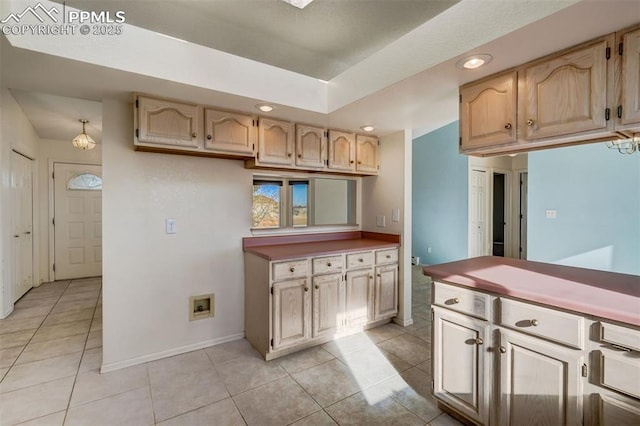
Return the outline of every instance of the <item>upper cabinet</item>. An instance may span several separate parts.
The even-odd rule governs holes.
[[[356,135],[356,171],[358,172],[375,174],[378,170],[378,160],[379,142],[376,137],[363,135]]]
[[[616,115],[619,120],[618,127],[620,130],[633,129],[637,132],[640,131],[640,28],[626,32],[623,32],[618,35],[618,54],[621,55],[621,70],[619,82],[619,102],[616,111]]]
[[[286,167],[291,167],[294,163],[294,146],[293,127],[292,123],[284,121],[265,118],[260,118],[258,142],[258,151],[255,163],[257,165],[266,165]]]
[[[507,144],[516,142],[517,110],[517,72],[511,72],[507,74],[463,86],[460,90],[460,144],[462,150]]]
[[[329,130],[328,151],[328,168],[332,170],[337,170],[341,171],[352,172],[356,170],[355,165],[355,155],[356,151],[355,146],[355,134],[334,130]]]
[[[198,105],[156,99],[144,96],[137,96],[134,118],[136,126],[136,146],[152,146],[156,145],[167,148],[198,148],[200,139],[198,134],[200,126]]]
[[[524,140],[534,140],[597,130],[607,129],[607,48],[613,45],[612,36],[588,46],[556,56],[525,68],[523,72],[524,84],[524,91],[521,95],[523,111],[524,133]]]
[[[256,117],[248,115],[217,110],[206,108],[204,113],[205,117],[205,134],[204,146],[206,150],[217,151],[223,153],[238,153],[253,156],[255,150],[256,128]]]
[[[503,73],[461,86],[460,91],[460,151],[466,154],[484,156],[579,143],[594,142],[628,137],[640,134],[640,26],[632,27],[528,63]]]
[[[317,169],[324,169],[326,165],[327,154],[326,129],[317,127],[304,125],[296,125],[296,137],[295,141],[296,149],[296,155],[295,164],[299,167],[307,167]]]

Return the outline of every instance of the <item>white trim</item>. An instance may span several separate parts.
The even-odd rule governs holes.
[[[130,359],[102,365],[100,371],[101,374],[144,363],[201,349],[236,340],[243,339],[245,335],[244,332],[228,336],[205,341],[190,345],[183,346]]]
[[[398,317],[394,317],[393,320],[393,322],[404,327],[406,327],[412,325],[414,322],[412,318],[406,319],[404,320]]]

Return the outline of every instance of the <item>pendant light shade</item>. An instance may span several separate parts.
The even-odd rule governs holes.
[[[94,140],[87,134],[85,128],[85,124],[89,122],[88,120],[81,119],[78,121],[82,122],[82,133],[75,137],[72,141],[73,147],[83,150],[89,150],[94,148],[96,144]]]

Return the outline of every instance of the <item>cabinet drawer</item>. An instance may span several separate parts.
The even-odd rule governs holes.
[[[488,320],[490,316],[490,296],[487,294],[438,282],[434,282],[434,304],[438,305],[476,317],[483,319]]]
[[[331,256],[329,257],[316,258],[312,259],[312,268],[313,274],[320,274],[337,272],[341,272],[343,264],[343,260],[342,256]]]
[[[616,352],[605,349],[599,353],[600,363],[600,384],[605,387],[618,391],[636,398],[640,398],[640,354],[633,352]]]
[[[394,263],[398,262],[398,249],[394,248],[395,249],[378,250],[375,254],[375,263],[377,264]]]
[[[301,259],[295,260],[282,262],[272,263],[272,280],[277,281],[289,279],[294,278],[306,277],[308,274],[308,259]]]
[[[580,349],[584,349],[584,319],[575,315],[538,306],[507,299],[500,299],[501,313],[500,323],[507,327],[533,335],[538,336]]]
[[[347,269],[357,269],[362,268],[369,267],[373,266],[374,261],[374,257],[373,252],[362,252],[358,253],[346,254],[346,259]]]
[[[600,337],[601,341],[640,352],[640,331],[629,328],[602,322],[600,324]]]

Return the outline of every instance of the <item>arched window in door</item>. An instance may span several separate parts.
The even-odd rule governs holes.
[[[91,173],[79,173],[68,180],[67,187],[68,190],[102,190],[102,179],[101,177]]]

